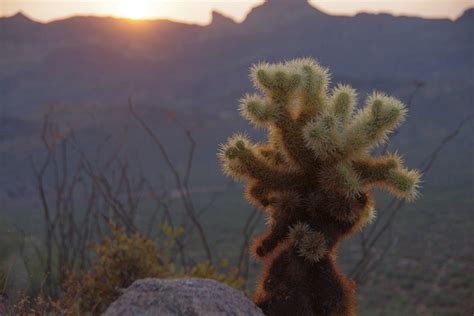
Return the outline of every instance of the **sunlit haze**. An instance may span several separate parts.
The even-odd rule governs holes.
[[[205,24],[209,22],[212,10],[216,10],[238,21],[242,20],[252,7],[265,2],[261,0],[251,0],[231,1],[227,0],[215,1],[188,0],[184,1],[150,0],[114,0],[92,1],[58,0],[54,1],[42,0],[0,0],[0,16],[7,16],[12,15],[20,11],[36,20],[44,22],[76,15],[90,15],[122,17],[136,19],[151,19],[164,18],[187,22]],[[368,0],[364,1],[342,0],[311,0],[310,3],[321,10],[331,14],[350,15],[360,12],[384,12],[396,15],[407,15],[437,18],[442,17],[454,19],[461,15],[464,10],[474,6],[474,0]]]

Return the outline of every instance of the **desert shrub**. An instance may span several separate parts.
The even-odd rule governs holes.
[[[33,298],[25,294],[20,297],[18,301],[10,307],[9,305],[6,311],[6,315],[25,316],[27,315],[30,316],[59,315],[59,311],[56,307],[55,303],[50,300],[42,295],[39,295]]]
[[[126,230],[115,225],[110,224],[111,233],[100,242],[94,244],[90,247],[95,254],[95,258],[89,270],[82,272],[71,272],[63,287],[61,298],[57,304],[63,313],[73,315],[88,313],[99,314],[105,310],[120,294],[122,289],[126,288],[136,280],[146,278],[198,277],[214,279],[234,287],[242,289],[244,285],[243,281],[238,275],[237,269],[228,267],[224,260],[217,268],[207,261],[195,265],[187,269],[176,264],[170,254],[173,248],[175,239],[183,232],[182,228],[172,228],[167,225],[161,226],[165,236],[163,240],[155,241],[148,238],[139,233],[128,234]]]
[[[186,277],[204,278],[213,279],[222,283],[228,284],[230,286],[240,290],[245,290],[245,283],[243,278],[239,277],[239,270],[235,267],[230,267],[227,260],[222,260],[218,268],[217,268],[209,262],[207,261],[198,264],[193,267],[188,272],[184,272],[183,276]]]
[[[67,310],[89,311],[94,313],[103,311],[119,294],[120,289],[128,287],[135,280],[148,277],[167,277],[170,273],[170,266],[163,260],[164,256],[156,250],[154,241],[147,239],[139,233],[127,234],[126,230],[110,224],[111,234],[103,238],[102,242],[92,244],[91,249],[97,255],[89,270],[84,272],[71,272],[64,285],[61,303]]]

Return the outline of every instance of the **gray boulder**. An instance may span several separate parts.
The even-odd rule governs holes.
[[[198,316],[229,315],[262,316],[263,314],[260,309],[256,306],[241,292],[226,285],[213,280],[205,279],[145,279],[136,281],[128,288],[124,292],[106,311],[103,316],[136,316],[173,315]]]

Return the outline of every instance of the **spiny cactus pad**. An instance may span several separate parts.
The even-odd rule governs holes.
[[[402,123],[406,114],[406,107],[396,99],[377,92],[369,96],[361,109],[357,109],[357,92],[349,86],[339,85],[329,92],[330,72],[312,59],[297,59],[286,63],[274,64],[261,63],[251,69],[251,78],[259,93],[245,96],[240,103],[241,114],[253,124],[268,129],[268,143],[253,143],[244,135],[235,135],[222,147],[219,155],[226,174],[246,183],[246,196],[248,200],[268,213],[269,230],[254,243],[253,250],[265,267],[258,285],[255,300],[267,315],[303,313],[307,315],[355,315],[354,284],[339,271],[335,263],[336,246],[343,238],[361,228],[373,218],[374,203],[370,190],[376,187],[384,189],[399,198],[411,201],[417,197],[420,175],[417,171],[404,169],[402,160],[395,152],[373,157],[370,153],[373,148],[386,142],[390,133]]]

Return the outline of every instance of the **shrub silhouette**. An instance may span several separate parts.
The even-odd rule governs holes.
[[[256,126],[268,129],[268,143],[252,144],[245,135],[233,136],[219,153],[225,174],[246,182],[247,200],[268,212],[268,231],[254,242],[253,252],[262,262],[264,269],[259,281],[254,299],[267,315],[355,315],[355,284],[341,273],[335,262],[337,249],[341,240],[360,229],[374,217],[374,201],[370,190],[375,187],[387,190],[398,198],[412,200],[416,199],[420,176],[417,171],[405,169],[396,153],[374,157],[369,154],[371,149],[385,142],[390,132],[404,120],[406,109],[400,101],[380,93],[369,96],[364,107],[356,112],[356,92],[349,86],[340,85],[328,93],[329,73],[313,59],[299,59],[282,64],[258,64],[251,69],[251,77],[256,87],[262,94],[248,95],[242,99],[240,109],[243,116]]]

